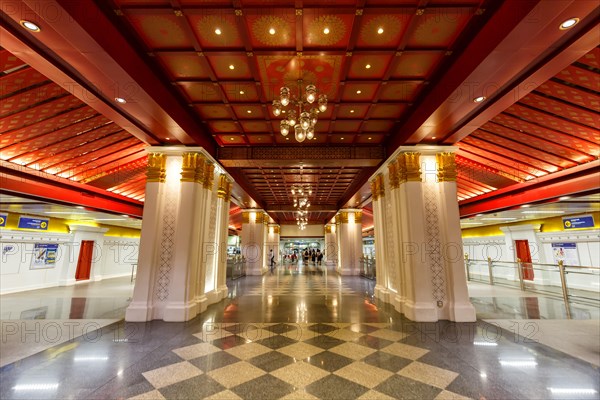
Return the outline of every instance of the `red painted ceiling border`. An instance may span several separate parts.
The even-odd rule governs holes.
[[[518,184],[459,202],[460,218],[488,212],[505,210],[525,204],[554,201],[563,196],[592,194],[600,192],[600,159],[585,164]]]

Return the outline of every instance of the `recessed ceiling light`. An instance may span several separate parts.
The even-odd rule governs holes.
[[[344,140],[344,137],[341,137],[341,140]]]
[[[473,102],[478,103],[479,103],[485,100],[487,98],[484,96],[479,96],[475,98],[474,97]]]
[[[26,20],[21,20],[20,23],[22,26],[30,31],[35,32],[40,32],[41,28],[36,24],[30,21]]]
[[[372,137],[368,137],[368,140],[372,140]]]
[[[370,64],[366,64],[365,68],[368,69],[372,68],[371,67],[371,65]]]
[[[286,140],[289,140],[289,137],[286,137]]]
[[[240,90],[239,94],[242,95],[244,95],[246,93],[242,90]]]
[[[251,110],[247,110],[247,113],[250,114],[253,112]]]
[[[520,208],[528,208],[531,206],[528,204],[523,204],[525,205],[521,205]]]
[[[354,113],[356,111],[354,110],[350,110],[350,113]]]
[[[215,30],[215,34],[220,35],[222,34],[222,32],[220,28],[216,28]]]
[[[381,27],[379,28],[378,28],[377,32],[378,34],[382,34],[384,31],[385,30]]]
[[[330,29],[327,27],[326,26],[323,30],[324,35],[325,34],[329,34],[330,33]]]
[[[270,28],[269,30],[269,34],[274,35],[276,32],[277,31],[273,28]]]
[[[559,29],[564,30],[572,28],[575,25],[579,22],[579,18],[570,18],[561,23]]]
[[[231,136],[230,141],[233,141],[235,139],[232,137]]]
[[[126,100],[125,99],[120,97],[116,97],[115,100],[117,102],[122,104],[126,103]]]
[[[168,141],[171,139],[168,137],[167,137],[164,139]]]
[[[229,69],[232,70],[236,69],[235,68],[235,66],[233,65],[229,65]]]
[[[360,94],[363,92],[361,90],[357,90],[356,93],[356,94]]]
[[[430,139],[436,139],[436,136],[434,136]]]
[[[562,196],[564,197],[560,197],[559,200],[562,201],[567,200],[571,198],[570,196]]]

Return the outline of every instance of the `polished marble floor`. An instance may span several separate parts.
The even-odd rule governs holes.
[[[240,399],[382,399],[395,398],[418,399],[599,399],[600,373],[596,366],[539,343],[530,319],[519,319],[520,330],[502,329],[481,319],[474,323],[414,323],[405,319],[386,304],[381,304],[372,297],[374,282],[358,277],[340,277],[332,273],[311,275],[278,270],[277,274],[243,278],[229,283],[229,298],[212,306],[199,317],[186,323],[167,323],[156,321],[145,323],[114,323],[0,368],[0,398],[35,399],[39,398],[108,399],[134,398],[147,399]],[[534,306],[498,288],[497,298],[509,299],[515,315],[532,318]],[[493,317],[493,302],[488,302],[482,288],[472,300],[483,308],[487,317]],[[541,308],[537,316],[542,320],[552,307]],[[498,311],[507,315],[502,305]],[[31,340],[35,332],[24,338]]]

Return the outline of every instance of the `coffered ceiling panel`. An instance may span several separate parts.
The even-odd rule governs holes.
[[[554,173],[561,173],[599,158],[599,53],[597,36],[591,39],[598,6],[587,2],[499,2],[492,0],[292,0],[272,1],[250,0],[81,0],[77,2],[54,2],[69,15],[69,22],[38,19],[45,24],[38,35],[18,33],[18,15],[4,15],[14,22],[0,39],[18,53],[21,48],[5,38],[14,36],[36,46],[22,54],[39,52],[41,69],[50,79],[7,51],[0,48],[0,99],[0,158],[136,199],[144,199],[143,142],[132,135],[137,128],[164,145],[201,142],[225,167],[261,208],[269,209],[279,222],[293,222],[291,184],[300,180],[313,185],[311,221],[322,222],[348,203],[384,159],[400,145],[420,143],[458,145],[459,199],[464,200]],[[282,85],[290,88],[293,101],[288,112],[309,83],[328,98],[327,111],[318,114],[315,139],[298,144],[292,132],[284,137],[280,132],[280,122],[287,114],[274,115],[272,101],[278,98]],[[96,94],[96,105],[71,94],[57,80],[56,70],[78,72],[68,76]],[[139,97],[124,106],[113,103],[114,95],[103,92],[103,87],[123,87],[134,83]],[[494,87],[481,105],[474,105],[471,94],[457,93],[474,82]],[[582,20],[573,31],[559,31],[553,18],[577,15]],[[516,93],[510,102],[502,97],[522,81],[529,91]],[[113,111],[124,118],[121,125],[108,116]],[[551,18],[526,19],[531,15],[543,15]],[[96,15],[95,25],[89,25],[89,15]],[[154,120],[141,113],[152,109]],[[67,40],[77,33],[78,41]]]

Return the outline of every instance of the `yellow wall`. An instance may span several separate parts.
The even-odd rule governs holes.
[[[503,236],[504,234],[500,229],[500,227],[508,226],[525,225],[531,224],[532,225],[541,225],[541,232],[555,232],[564,231],[562,218],[566,215],[561,215],[552,217],[532,220],[526,220],[510,223],[504,223],[495,225],[491,225],[479,227],[467,228],[462,230],[462,238],[493,236]],[[592,213],[570,214],[567,216],[570,217],[581,215],[592,215],[594,219],[594,229],[600,229],[600,212],[590,212]]]
[[[51,217],[45,217],[8,212],[8,219],[5,227],[0,229],[8,229],[26,231],[61,233],[68,234],[69,232],[68,225],[84,225],[97,227],[108,228],[108,230],[105,234],[105,236],[110,236],[134,238],[140,238],[140,230],[97,223],[92,221],[84,221],[70,220]],[[18,223],[20,215],[25,215],[49,220],[48,228],[46,231],[26,229],[18,229]]]

